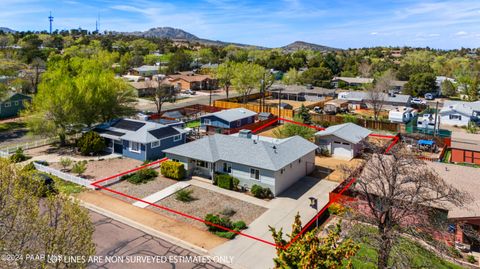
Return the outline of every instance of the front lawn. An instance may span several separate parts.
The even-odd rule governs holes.
[[[425,268],[448,269],[461,269],[463,267],[447,261],[439,257],[432,252],[426,249],[418,243],[403,237],[399,239],[399,243],[394,248],[393,252],[398,254],[394,257],[392,256],[391,261],[405,265],[409,268]],[[368,235],[361,238],[353,238],[360,246],[358,253],[352,258],[353,268],[372,268],[372,269],[376,268],[377,256],[376,250],[370,245]],[[365,230],[360,234],[369,234],[364,232],[366,231],[374,233],[376,228],[363,226],[359,228],[360,225],[356,225],[355,229],[360,229]]]
[[[76,184],[75,183],[63,180],[55,176],[48,174],[47,175],[53,179],[55,183],[55,187],[58,191],[58,192],[63,194],[68,195],[79,193],[86,190],[86,188],[80,185]]]
[[[196,121],[191,121],[186,123],[186,127],[189,128],[193,128],[200,127],[201,123],[200,124],[200,120],[194,120]]]

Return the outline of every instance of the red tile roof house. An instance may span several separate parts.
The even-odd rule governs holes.
[[[451,162],[456,163],[468,163],[480,165],[480,134],[471,134],[460,132],[453,132],[452,135],[450,148],[451,150]]]

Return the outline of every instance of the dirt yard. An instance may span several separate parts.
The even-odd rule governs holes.
[[[87,168],[83,175],[86,179],[96,180],[108,177],[134,168],[142,165],[142,162],[137,160],[126,158],[114,158],[116,159],[95,160],[91,160],[87,162]],[[59,162],[49,163],[49,166],[58,170],[63,169]]]
[[[293,108],[293,109],[297,109],[301,107],[302,103],[303,104],[306,106],[311,105],[316,103],[317,102],[307,101],[302,101],[286,100],[282,99],[281,102],[284,103],[290,104]],[[266,102],[267,105],[278,106],[279,99],[267,99]],[[248,104],[254,104],[258,105],[259,103],[259,101],[257,100],[255,101],[248,102]]]
[[[341,182],[346,179],[347,175],[344,171],[344,169],[349,170],[359,166],[364,160],[357,158],[350,160],[345,160],[337,159],[330,157],[315,156],[315,165],[317,166],[317,170],[319,170],[325,173],[332,172],[326,176],[326,179],[332,181],[337,182]]]
[[[274,130],[277,130],[283,127],[281,126],[278,126],[274,127],[268,127],[262,130],[260,131],[262,132],[257,133],[258,135],[263,136],[276,138],[276,136],[274,134]]]
[[[140,184],[136,185],[124,180],[107,187],[109,188],[129,195],[137,198],[142,199],[165,188],[179,182],[174,180],[166,178],[160,175],[156,179],[148,182],[144,184]],[[108,191],[102,190],[102,192],[129,203],[133,203],[137,201]]]
[[[176,200],[175,194],[172,195],[156,203],[157,204],[190,215],[203,219],[209,213],[219,214],[226,209],[232,209],[236,212],[230,218],[234,221],[243,220],[248,225],[266,211],[267,209],[250,203],[199,187],[191,185],[183,190],[192,190],[192,196],[194,200],[190,202],[183,202]],[[192,225],[198,228],[206,230],[206,226],[201,222],[178,215],[153,206],[146,207],[147,208],[160,213]]]

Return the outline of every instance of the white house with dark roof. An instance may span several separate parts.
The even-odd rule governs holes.
[[[363,142],[371,133],[371,131],[367,129],[352,123],[343,123],[345,124],[335,125],[328,128],[315,134],[315,139],[316,143],[320,149],[328,150],[332,157],[344,159],[351,159],[357,156],[363,148]]]
[[[467,126],[470,121],[480,122],[480,101],[473,102],[457,101],[453,101],[449,100],[444,103],[442,108],[439,113],[440,115],[440,120],[441,124],[463,126]]]
[[[356,108],[369,107],[371,106],[370,101],[371,99],[368,92],[356,91],[346,91],[338,93],[338,99],[347,100],[352,107]],[[409,95],[390,93],[383,93],[380,100],[382,100],[385,106],[403,106],[408,107],[411,103],[411,96]]]
[[[239,185],[248,189],[255,184],[270,188],[274,195],[278,195],[300,179],[309,174],[315,169],[314,161],[315,157],[316,145],[298,136],[282,139],[265,139],[257,136],[253,136],[248,132],[242,132],[236,136],[217,134],[211,135],[192,142],[165,150],[167,158],[184,163],[188,176],[194,175],[212,178],[215,173],[227,173],[240,180]]]
[[[129,119],[119,119],[108,123],[104,123],[95,127],[94,131],[99,133],[106,140],[107,146],[113,153],[123,154],[123,156],[143,161],[148,160],[155,160],[164,157],[164,150],[168,148],[180,145],[186,143],[186,135],[187,131],[177,127],[157,123],[149,121],[145,121]]]

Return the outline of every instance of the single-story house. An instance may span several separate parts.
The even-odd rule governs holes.
[[[202,75],[191,73],[186,73],[182,74],[169,75],[167,78],[169,82],[173,85],[179,90],[213,90],[217,88],[217,81],[208,75]]]
[[[165,118],[178,120],[182,120],[185,116],[181,111],[177,110],[172,110],[174,111],[167,111],[162,114],[162,118]]]
[[[151,76],[159,74],[159,66],[155,65],[142,65],[144,66],[137,67],[132,69],[131,72],[135,75],[137,75],[147,77],[151,77]]]
[[[357,156],[363,148],[363,142],[371,133],[371,131],[353,123],[345,123],[343,124],[331,126],[322,131],[315,133],[315,139],[316,143],[320,149],[328,150],[332,157],[344,159],[351,159]]]
[[[348,110],[348,100],[338,99],[334,99],[329,101],[328,101],[324,104],[324,108],[325,113],[330,114],[335,114],[344,111]]]
[[[408,81],[391,80],[389,84],[390,88],[393,92],[398,93],[403,92],[404,87],[405,85]]]
[[[369,100],[371,99],[368,92],[356,91],[346,91],[338,93],[338,99],[348,100],[351,108],[355,109],[369,107],[371,106]],[[411,95],[407,95],[390,93],[383,93],[383,97],[384,105],[389,106],[410,106],[411,102]]]
[[[269,120],[267,119],[271,119],[275,116],[272,113],[268,112],[260,112],[258,115],[258,120],[260,121]]]
[[[343,83],[347,85],[349,87],[360,87],[366,84],[369,84],[374,82],[374,79],[372,78],[351,77],[350,77],[334,77],[332,80],[332,85],[336,88],[340,87],[339,86],[339,83]]]
[[[235,108],[233,109],[229,109],[207,114],[200,117],[201,124],[201,128],[208,132],[215,133],[229,133],[229,129],[237,129],[249,124],[254,123],[257,115],[257,113],[247,109],[243,108]]]
[[[217,173],[229,174],[238,179],[241,187],[251,188],[254,184],[270,188],[275,197],[303,177],[311,173],[315,168],[314,164],[316,145],[298,136],[282,139],[263,138],[258,136],[254,136],[247,132],[242,132],[242,135],[235,136],[218,134],[208,136],[190,143],[165,150],[167,158],[184,164],[189,176],[193,175],[211,178]]]
[[[452,132],[451,143],[450,147],[451,151],[451,162],[458,163],[470,163],[480,165],[480,135],[476,134],[472,134],[460,132]],[[480,170],[479,172],[479,178],[480,176]]]
[[[279,105],[280,109],[288,109],[292,110],[293,108],[293,106],[287,103],[281,102]]]
[[[186,131],[180,128],[148,121],[135,120],[131,119],[118,119],[111,122],[101,124],[95,127],[94,131],[98,132],[100,135],[106,139],[107,146],[113,153],[117,153],[129,158],[145,161],[146,160],[155,160],[164,157],[164,150],[176,146],[186,143]]]
[[[335,94],[335,89],[330,89],[318,87],[297,85],[291,85],[275,84],[270,87],[269,91],[273,99],[279,99],[279,97],[284,100],[307,101],[319,101],[324,100],[326,96],[331,96],[332,98]]]
[[[24,94],[12,92],[7,92],[4,97],[0,99],[0,119],[8,118],[18,116],[21,110],[25,108],[25,103],[27,102],[31,102],[32,98],[29,96]]]
[[[129,84],[137,91],[137,95],[140,97],[145,96],[151,96],[155,94],[156,88],[157,88],[159,84],[158,81],[152,80],[147,80],[149,81],[129,82]]]
[[[457,101],[453,101],[449,100],[444,103],[442,108],[439,113],[440,115],[441,124],[462,126],[467,126],[470,121],[480,122],[480,101],[473,102]]]

